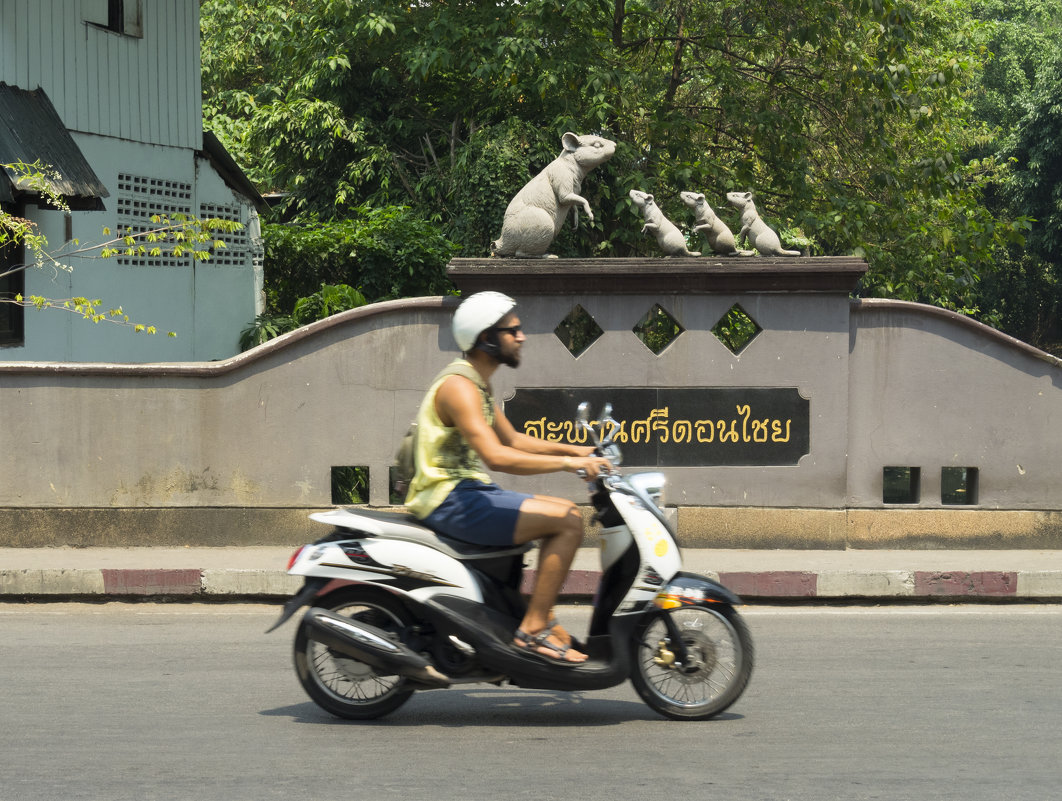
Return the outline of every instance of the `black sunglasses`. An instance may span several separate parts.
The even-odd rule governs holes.
[[[514,337],[519,333],[522,332],[522,325],[516,325],[507,327],[497,326],[492,327],[493,332],[494,331],[507,333]]]

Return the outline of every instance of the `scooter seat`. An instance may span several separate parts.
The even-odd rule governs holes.
[[[417,543],[433,548],[461,561],[495,558],[525,553],[533,547],[532,543],[505,547],[487,546],[466,542],[439,534],[424,526],[422,521],[409,513],[375,510],[358,507],[343,507],[329,512],[310,515],[313,519],[331,524],[358,534]],[[370,522],[376,522],[382,525],[374,526]]]

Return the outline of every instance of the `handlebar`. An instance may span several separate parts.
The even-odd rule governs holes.
[[[612,416],[612,405],[606,402],[596,428],[590,420],[589,403],[584,402],[579,404],[577,421],[589,434],[594,446],[594,455],[608,459],[613,469],[622,462],[620,450],[613,440],[619,431],[619,425]],[[584,479],[586,478],[585,471],[578,471]],[[614,469],[609,473],[615,473]]]

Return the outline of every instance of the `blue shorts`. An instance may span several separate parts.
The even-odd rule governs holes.
[[[458,484],[440,505],[421,522],[438,533],[462,541],[487,546],[507,546],[513,544],[513,537],[520,507],[525,500],[533,496],[529,494],[505,490],[495,484],[486,484],[474,479],[466,479]]]

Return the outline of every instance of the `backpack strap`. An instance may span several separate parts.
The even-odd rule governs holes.
[[[480,390],[489,402],[493,402],[493,397],[492,388],[475,369],[469,362],[458,359],[449,364],[435,376],[430,385],[433,385],[441,379],[450,375],[458,375],[466,378],[473,382]]]

